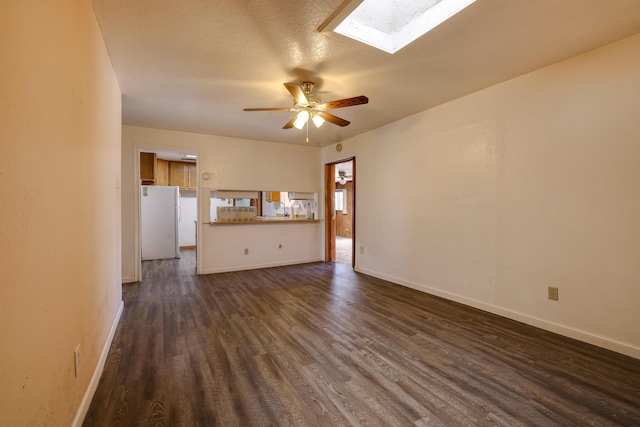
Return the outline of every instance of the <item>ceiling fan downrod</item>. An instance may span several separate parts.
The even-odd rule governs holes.
[[[307,82],[303,82],[300,86],[303,91],[305,95],[309,95],[312,91],[314,88],[315,84],[312,82],[305,81]]]

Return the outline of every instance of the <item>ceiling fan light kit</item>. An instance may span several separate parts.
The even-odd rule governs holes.
[[[346,175],[344,171],[340,171],[339,174],[338,184],[345,185],[347,181],[345,174]]]
[[[325,121],[319,114],[314,112],[310,112],[306,110],[303,110],[298,113],[294,122],[293,126],[298,129],[302,129],[309,119],[310,117],[316,128],[319,128]]]
[[[309,117],[309,112],[305,110],[303,110],[298,113],[296,118],[294,122],[294,126],[298,129],[302,129],[307,122]]]
[[[315,126],[318,128],[326,121],[320,116],[321,115],[315,114],[313,115],[312,116],[312,120]]]
[[[292,83],[284,83],[284,85],[293,97],[293,108],[287,108],[278,107],[272,108],[245,108],[244,111],[289,111],[298,113],[284,125],[282,129],[288,129],[293,128],[302,129],[307,123],[307,133],[309,118],[318,129],[326,121],[342,127],[349,125],[350,122],[327,112],[329,110],[346,107],[360,105],[368,103],[368,98],[362,95],[356,97],[337,100],[324,103],[317,97],[312,92],[315,87],[315,83],[306,81],[299,85]]]

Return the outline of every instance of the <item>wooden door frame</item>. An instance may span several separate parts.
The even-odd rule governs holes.
[[[352,268],[355,268],[356,254],[355,248],[356,236],[356,158],[354,157],[348,158],[325,164],[324,170],[325,176],[325,262],[336,262],[336,228],[334,199],[335,189],[335,165],[351,161],[353,174],[352,179],[353,186],[352,195],[353,199],[352,218]]]

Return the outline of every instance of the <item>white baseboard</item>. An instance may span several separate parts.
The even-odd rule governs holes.
[[[128,277],[122,277],[121,281],[122,281],[123,284],[129,283],[133,283],[136,282],[135,277],[131,276],[126,276]]]
[[[281,262],[276,262],[257,264],[247,264],[231,266],[209,268],[201,270],[203,271],[199,274],[210,274],[228,272],[248,270],[267,268],[282,266],[301,264],[315,262],[319,262],[323,260],[320,256],[315,258],[303,259],[292,260]]]
[[[465,297],[421,284],[386,275],[370,270],[356,267],[355,271],[374,277],[453,301],[520,322],[603,348],[638,359],[640,359],[640,347],[586,331],[517,312],[508,309]]]
[[[106,342],[105,342],[97,365],[92,376],[91,380],[82,400],[72,424],[73,427],[80,427],[82,424],[87,413],[94,395],[99,383],[114,336],[124,308],[124,302],[122,301],[119,307],[113,322],[108,336]]]

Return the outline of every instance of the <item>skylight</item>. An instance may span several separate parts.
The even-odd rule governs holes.
[[[387,52],[393,54],[451,17],[474,2],[476,0],[394,0],[390,1],[370,0],[365,0],[349,15],[333,31]]]

